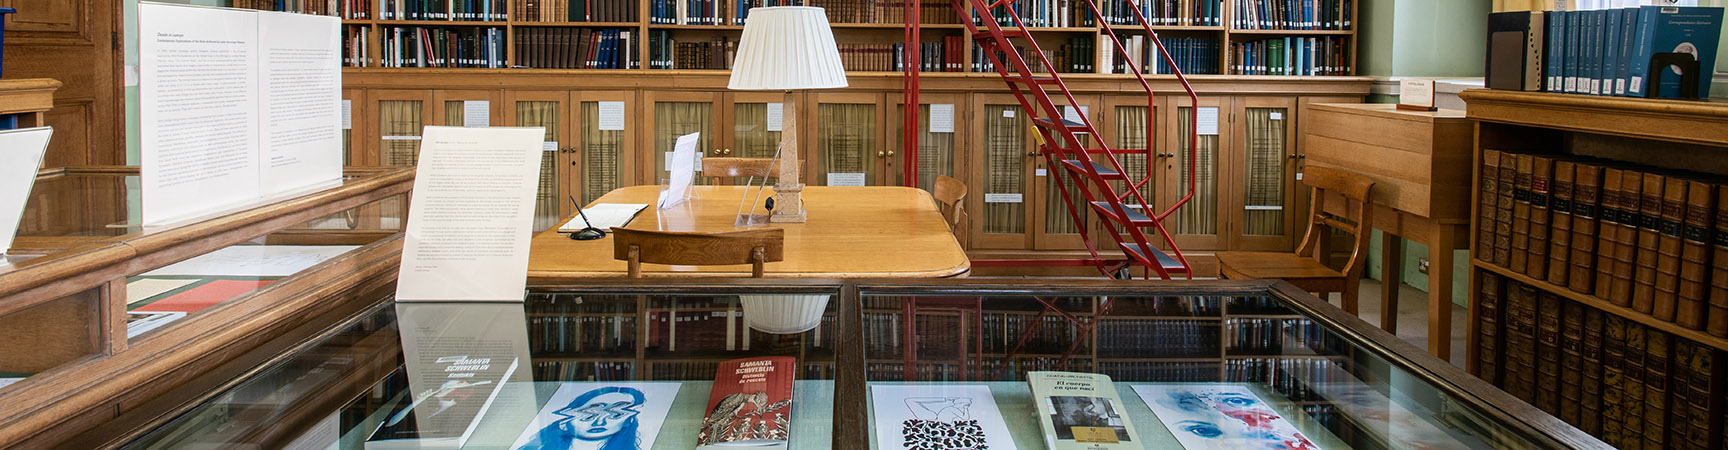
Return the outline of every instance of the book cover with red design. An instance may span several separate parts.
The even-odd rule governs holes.
[[[707,405],[707,413],[698,436],[698,448],[751,447],[785,447],[788,441],[792,417],[791,408],[796,361],[794,357],[761,357],[739,359],[723,362],[719,366]]]

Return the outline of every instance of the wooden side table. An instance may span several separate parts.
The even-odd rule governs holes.
[[[0,80],[0,115],[19,115],[17,125],[19,129],[45,125],[45,113],[53,107],[53,93],[61,87],[61,83],[55,79],[35,79]]]
[[[1381,327],[1389,332],[1396,332],[1397,293],[1402,271],[1401,243],[1405,238],[1425,245],[1430,248],[1428,345],[1431,354],[1448,361],[1451,349],[1453,250],[1468,248],[1471,205],[1471,150],[1474,128],[1462,111],[1444,110],[1430,112],[1397,110],[1393,104],[1314,104],[1303,122],[1307,163],[1357,172],[1376,180],[1371,201],[1376,209],[1371,227],[1384,231],[1382,308]]]

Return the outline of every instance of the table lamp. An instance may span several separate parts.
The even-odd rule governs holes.
[[[803,223],[806,219],[801,199],[802,184],[799,170],[797,120],[793,90],[842,88],[848,85],[829,23],[822,8],[814,7],[789,6],[751,8],[738,45],[728,88],[736,90],[786,90],[783,106],[781,143],[779,153],[778,179],[775,186],[775,209],[769,221]]]

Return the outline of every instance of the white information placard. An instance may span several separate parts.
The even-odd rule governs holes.
[[[774,132],[783,131],[783,117],[784,103],[767,103],[766,122],[766,131]]]
[[[1197,134],[1201,136],[1215,136],[1219,134],[1219,107],[1200,107],[1196,109],[1197,117]]]
[[[674,150],[670,159],[666,163],[670,176],[667,187],[662,191],[657,203],[657,209],[665,209],[683,202],[688,195],[690,187],[693,183],[698,154],[696,148],[700,136],[699,132],[681,136],[676,140]]]
[[[827,186],[837,186],[860,187],[866,185],[866,173],[829,173],[827,176]]]
[[[463,101],[463,124],[467,127],[490,127],[490,105],[489,101],[481,100],[477,101],[473,100]]]
[[[543,128],[500,128],[426,127],[412,196],[396,296],[398,302],[429,301],[521,301],[525,287],[528,252],[542,151]]]
[[[352,130],[352,101],[348,99],[343,99],[341,106],[341,117],[342,129],[347,130]]]
[[[989,203],[1023,203],[1023,194],[1016,193],[1010,194],[996,193],[994,194],[985,194],[984,202]]]
[[[0,131],[0,255],[9,249],[18,228],[46,148],[52,135],[52,129],[47,127]]]
[[[620,131],[625,130],[625,119],[626,113],[625,102],[621,101],[599,101],[597,107],[598,113],[597,128],[601,131]]]
[[[340,63],[341,21],[336,17],[147,3],[139,5],[140,49],[140,154],[144,225],[160,225],[258,202],[263,198],[337,183],[341,180],[343,118]]]
[[[950,133],[954,132],[955,110],[955,104],[930,104],[929,128],[929,132],[934,133]]]

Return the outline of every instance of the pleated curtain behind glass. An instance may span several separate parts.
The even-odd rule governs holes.
[[[1285,148],[1285,120],[1273,120],[1274,113],[1282,117],[1286,110],[1282,108],[1246,108],[1247,162],[1244,170],[1246,183],[1244,201],[1244,216],[1243,235],[1282,235],[1285,202],[1284,166],[1287,162]]]
[[[1190,157],[1189,131],[1192,124],[1190,107],[1180,107],[1177,114],[1178,147],[1175,153],[1182,168],[1178,188],[1185,189],[1190,179],[1195,180],[1197,190],[1192,201],[1172,215],[1176,218],[1173,234],[1196,234],[1205,235],[1217,233],[1218,202],[1217,193],[1217,155],[1219,135],[1199,135],[1195,152],[1197,164],[1191,169],[1187,163]]]
[[[984,110],[986,149],[984,191],[986,198],[983,208],[983,233],[1024,233],[1024,202],[989,202],[989,194],[1024,194],[1024,159],[1027,148],[1024,141],[1026,130],[1023,119],[1023,109],[1017,105],[985,105]]]
[[[815,182],[806,184],[828,185],[828,174],[847,173],[864,173],[865,185],[877,185],[877,175],[871,158],[877,147],[875,141],[875,104],[818,104],[818,117],[817,150],[821,156],[820,172]]]
[[[599,119],[598,102],[581,102],[582,136],[580,145],[583,171],[581,175],[583,192],[581,196],[584,203],[590,203],[607,193],[620,187],[620,175],[619,156],[622,152],[625,130],[616,130],[602,131],[598,129]]]
[[[656,152],[652,155],[660,178],[669,178],[665,164],[665,155],[674,150],[676,141],[679,136],[701,131],[697,145],[697,153],[705,155],[708,150],[713,148],[713,104],[705,102],[660,102],[655,105],[655,123],[657,128],[654,134],[654,141]],[[696,176],[693,184],[702,185],[710,184],[706,177]]]
[[[557,173],[557,151],[543,151],[535,204],[534,228],[536,232],[558,225],[560,203]],[[543,142],[559,142],[560,138],[558,125],[559,121],[558,112],[560,103],[547,101],[523,101],[516,103],[517,126],[546,128]]]

